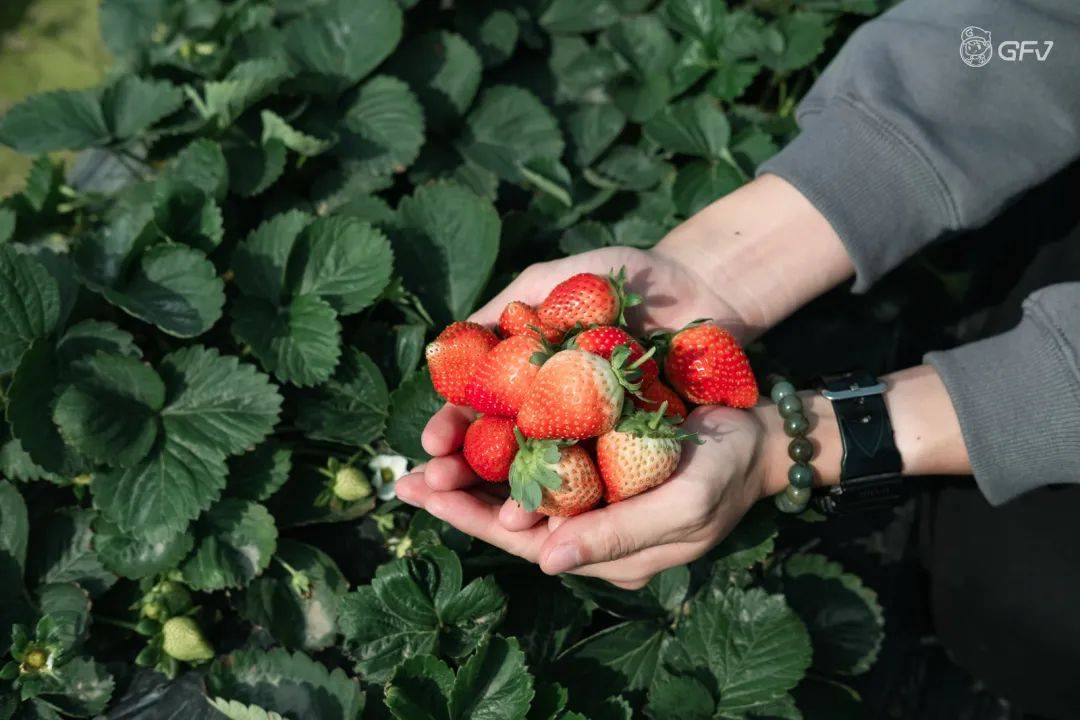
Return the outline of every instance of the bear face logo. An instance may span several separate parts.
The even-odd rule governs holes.
[[[993,56],[993,46],[991,42],[991,32],[975,26],[970,26],[963,29],[961,36],[960,55],[963,62],[973,68],[981,67],[987,64]]]

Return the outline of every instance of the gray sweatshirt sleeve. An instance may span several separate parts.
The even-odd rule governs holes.
[[[787,147],[759,169],[790,181],[826,216],[843,241],[856,267],[855,292],[860,292],[927,243],[955,231],[977,227],[995,216],[1015,195],[1052,175],[1080,154],[1080,3],[1075,0],[908,0],[858,30],[815,85],[796,113],[803,132]],[[1065,283],[1038,291],[1025,302],[1023,321],[1007,333],[926,357],[943,379],[958,414],[976,480],[988,500],[997,505],[1041,485],[1080,482],[1080,283]],[[1026,46],[1045,54],[1048,40],[1054,44],[1042,60],[1028,52],[1018,61],[1007,60]],[[1035,46],[1013,45],[1010,41],[1037,41]]]

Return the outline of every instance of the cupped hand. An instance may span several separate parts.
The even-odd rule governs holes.
[[[718,407],[700,407],[692,412],[682,427],[699,435],[703,445],[685,444],[679,467],[667,482],[640,495],[570,518],[544,518],[534,513],[526,513],[512,500],[505,500],[505,486],[479,482],[457,451],[472,413],[454,406],[446,406],[432,419],[422,437],[426,450],[436,456],[420,470],[397,481],[397,494],[403,501],[424,509],[464,532],[539,565],[548,574],[567,572],[601,578],[627,590],[643,587],[655,573],[699,558],[728,534],[749,507],[766,493],[768,470],[763,464],[764,425],[758,413]]]

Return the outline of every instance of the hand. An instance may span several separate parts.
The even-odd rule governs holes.
[[[424,509],[460,530],[538,565],[549,575],[564,572],[601,578],[627,590],[641,588],[655,573],[700,557],[726,536],[755,501],[777,490],[776,475],[765,461],[776,454],[765,450],[777,433],[766,432],[769,407],[749,412],[718,407],[701,407],[692,412],[682,427],[704,439],[703,445],[686,444],[678,470],[666,483],[643,494],[572,518],[544,518],[534,513],[526,513],[512,500],[505,501],[505,485],[476,484],[472,473],[460,455],[445,454],[397,482],[398,496],[405,502]],[[434,417],[424,434],[424,445],[430,451],[456,449],[472,415],[456,406],[447,406]]]

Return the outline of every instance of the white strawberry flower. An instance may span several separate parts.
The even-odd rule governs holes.
[[[384,500],[391,500],[395,495],[395,482],[408,473],[408,460],[402,456],[381,454],[373,457],[368,464],[379,499]]]

